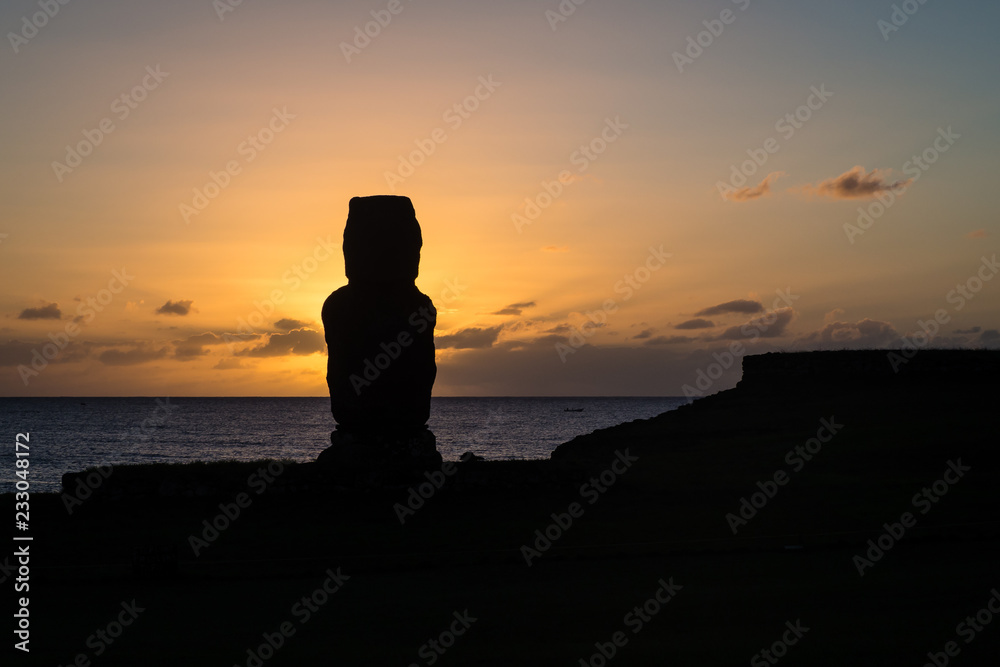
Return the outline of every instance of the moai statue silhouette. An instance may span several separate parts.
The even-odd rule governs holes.
[[[327,377],[336,429],[331,435],[333,446],[325,452],[327,460],[333,455],[344,466],[364,461],[389,465],[440,464],[433,435],[428,428],[431,392],[436,373],[433,333],[437,315],[431,299],[415,287],[423,238],[410,198],[399,196],[352,197],[343,240],[347,285],[333,292],[324,303],[322,317],[329,356]]]

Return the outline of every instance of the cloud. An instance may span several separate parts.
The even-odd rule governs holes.
[[[40,347],[40,344],[14,340],[0,343],[0,367],[15,366],[22,364],[30,364],[33,356],[32,351]]]
[[[205,332],[205,333],[193,335],[184,340],[174,341],[175,349],[174,356],[179,359],[188,360],[207,354],[209,351],[204,347],[226,343],[227,341],[221,337],[211,332]]]
[[[523,302],[511,304],[499,310],[492,313],[494,315],[513,315],[517,316],[521,315],[524,309],[535,307],[536,303],[533,301],[528,302]]]
[[[700,318],[696,318],[678,324],[673,328],[683,330],[690,330],[710,328],[714,327],[715,325],[712,321]]]
[[[979,334],[983,329],[979,326],[975,326],[971,328],[963,330],[959,329],[954,331],[954,333],[959,334]]]
[[[784,335],[785,330],[794,317],[794,310],[790,307],[776,310],[758,318],[752,319],[741,325],[734,326],[727,329],[714,340],[741,340],[747,338],[772,338]]]
[[[98,357],[99,361],[106,365],[113,366],[128,366],[144,363],[165,357],[167,350],[166,348],[156,349],[143,345],[139,345],[130,349],[121,350],[113,348],[104,351]]]
[[[192,300],[180,300],[176,302],[169,300],[156,310],[156,314],[186,316],[190,313],[193,302]]]
[[[514,320],[504,323],[503,328],[508,331],[520,331],[524,330],[531,331],[535,331],[540,324],[530,319],[523,319],[521,320]]]
[[[828,323],[823,329],[809,334],[801,339],[804,342],[818,344],[819,349],[859,349],[882,348],[894,346],[899,343],[899,335],[890,323],[866,318],[856,322],[837,321]]]
[[[234,340],[245,341],[250,341],[259,340],[265,337],[267,334],[247,333],[232,333],[226,332],[221,334],[216,334],[220,341],[225,342],[233,342]]]
[[[31,320],[35,320],[52,319],[57,320],[61,319],[62,315],[57,303],[51,303],[38,308],[26,308],[18,315],[18,319]]]
[[[786,174],[779,172],[770,172],[757,186],[753,187],[747,186],[734,191],[733,193],[727,195],[727,198],[737,202],[749,201],[769,195],[772,182]]]
[[[240,359],[226,358],[221,360],[212,368],[216,370],[223,370],[246,369],[250,367],[244,365]]]
[[[289,331],[308,327],[311,323],[289,318],[283,318],[274,323],[275,327],[284,331]]]
[[[12,340],[0,344],[0,367],[24,365],[30,365],[35,357],[35,351],[50,363],[68,363],[82,360],[90,355],[93,344],[86,342],[71,341],[56,354],[50,357],[54,343],[48,339],[36,342]]]
[[[694,315],[699,316],[710,316],[731,313],[752,314],[762,312],[764,308],[761,302],[753,300],[740,299],[727,302],[701,310]]]
[[[185,339],[172,341],[175,347],[174,357],[181,360],[191,360],[209,353],[206,347],[228,344],[232,345],[238,342],[245,342],[263,339],[265,334],[226,333],[218,334],[211,331],[193,335]]]
[[[695,382],[698,370],[716,361],[702,350],[688,353],[681,347],[667,345],[599,345],[587,344],[575,349],[566,337],[550,335],[531,340],[505,340],[489,348],[475,349],[439,358],[435,388],[444,395],[545,396],[678,396],[683,394],[682,385]],[[717,381],[708,393],[730,388],[738,382],[740,371],[738,363]],[[771,351],[772,346],[762,341],[746,344],[751,351]],[[558,342],[576,351],[567,353],[564,348],[555,348]]]
[[[236,352],[236,356],[261,357],[273,357],[294,355],[303,356],[323,352],[325,348],[324,336],[316,331],[304,328],[284,333],[278,333],[270,334],[266,343],[250,349]]]
[[[495,343],[502,328],[501,326],[485,328],[468,328],[460,330],[453,334],[435,337],[435,348],[440,349],[452,348],[457,349],[490,348]]]
[[[435,387],[442,395],[549,396],[593,395],[652,396],[678,396],[684,394],[683,385],[694,383],[700,370],[717,361],[713,353],[730,351],[732,342],[708,342],[704,337],[664,336],[654,342],[654,338],[614,345],[593,342],[593,337],[582,341],[579,336],[543,335],[537,338],[512,339],[504,327],[504,337],[492,346],[439,356]],[[786,349],[790,344],[788,339],[751,338],[742,341],[748,355],[776,351],[778,345]],[[740,364],[736,363],[704,393],[711,393],[733,387],[740,378]]]
[[[647,339],[651,337],[654,332],[654,329],[645,329],[631,338],[636,339]]]
[[[805,191],[835,199],[846,199],[869,198],[886,191],[898,191],[907,187],[913,179],[889,181],[891,170],[885,170],[875,169],[869,173],[861,166],[855,166],[850,170],[836,177],[822,181],[814,186],[805,186]]]
[[[652,346],[659,345],[667,345],[688,343],[697,340],[697,338],[686,336],[661,336],[649,339],[644,344]]]
[[[835,308],[830,311],[824,315],[824,323],[828,324],[837,321],[839,317],[843,315],[846,311],[840,308]]]
[[[980,336],[980,342],[985,343],[991,343],[995,341],[1000,340],[1000,331],[994,329],[990,329],[982,332]]]
[[[542,247],[542,251],[547,252],[568,252],[569,248],[566,246],[557,246],[552,245],[548,246]]]

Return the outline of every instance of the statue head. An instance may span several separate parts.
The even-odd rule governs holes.
[[[386,283],[413,282],[417,277],[422,242],[421,231],[410,198],[403,196],[378,195],[352,198],[349,203],[349,213],[344,233],[343,247],[346,274],[349,282],[372,283]]]

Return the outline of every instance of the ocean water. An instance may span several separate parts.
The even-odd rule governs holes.
[[[335,427],[327,398],[259,398],[1,398],[0,419],[8,445],[0,465],[0,493],[15,490],[15,440],[18,433],[29,433],[29,477],[31,492],[59,492],[61,475],[95,465],[278,458],[311,461],[329,444],[329,432]],[[488,398],[432,398],[430,425],[444,460],[455,460],[469,450],[489,460],[547,458],[558,445],[580,435],[628,421],[648,418],[688,403],[684,397]]]

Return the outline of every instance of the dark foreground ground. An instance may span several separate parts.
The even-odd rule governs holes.
[[[31,499],[30,655],[10,650],[4,664],[73,665],[772,665],[998,665],[1000,653],[1000,471],[996,446],[996,355],[923,352],[893,374],[883,352],[748,357],[741,386],[655,418],[597,432],[561,446],[550,461],[469,463],[423,487],[374,485],[351,488],[334,484],[312,464],[270,463],[117,468],[69,513],[66,495],[33,495]],[[10,541],[0,554],[5,600],[18,575]],[[66,479],[67,490],[86,496],[77,479]],[[12,610],[3,634],[14,644]]]

